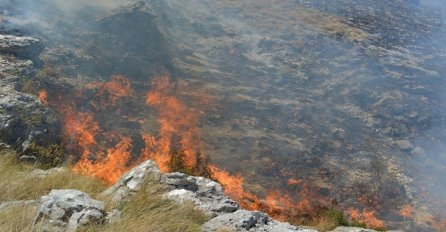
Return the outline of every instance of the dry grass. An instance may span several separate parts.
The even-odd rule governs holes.
[[[94,178],[77,174],[69,170],[66,170],[49,175],[43,178],[32,176],[29,174],[37,167],[33,165],[19,163],[15,157],[14,153],[10,151],[0,151],[0,202],[19,200],[23,200],[38,199],[42,196],[47,194],[53,189],[76,189],[88,193],[92,197],[106,202],[106,210],[117,206],[122,212],[122,220],[116,223],[107,225],[92,225],[82,229],[86,232],[95,231],[124,231],[128,232],[151,231],[170,231],[201,231],[201,226],[208,218],[200,211],[195,209],[192,204],[185,204],[179,205],[169,200],[162,198],[162,187],[154,181],[147,180],[143,189],[130,200],[119,205],[114,204],[110,200],[100,196],[100,194],[106,187],[102,182]],[[0,210],[0,231],[7,231],[16,232],[39,230],[31,227],[36,214],[36,206],[22,206],[13,206]]]
[[[4,210],[0,211],[0,231],[17,232],[32,231],[32,224],[35,217],[37,211],[36,207],[32,206],[26,206],[23,205],[19,206],[12,206]]]
[[[38,199],[42,196],[48,194],[53,189],[77,189],[88,193],[93,197],[95,197],[107,187],[99,180],[92,177],[80,175],[75,173],[70,170],[64,170],[60,172],[52,174],[42,178],[30,175],[30,172],[36,167],[33,165],[18,163],[13,152],[1,152],[0,157],[0,202],[5,201]]]
[[[308,226],[318,230],[319,231],[323,232],[328,231],[330,231],[336,228],[339,224],[337,220],[335,218],[327,216],[321,216],[319,217],[314,219]]]
[[[83,232],[97,231],[104,232],[124,231],[129,232],[151,231],[166,232],[201,231],[201,226],[208,218],[200,211],[195,209],[192,204],[184,204],[180,205],[173,202],[162,197],[162,191],[153,192],[158,189],[158,190],[162,189],[158,184],[151,181],[147,181],[144,188],[128,201],[124,203],[119,207],[122,211],[122,219],[116,223],[103,226],[104,225],[94,225],[83,229]]]

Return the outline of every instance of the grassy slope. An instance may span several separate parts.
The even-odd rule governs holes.
[[[180,205],[168,200],[162,199],[161,192],[146,191],[148,189],[159,189],[159,186],[154,186],[154,182],[146,182],[147,188],[143,188],[145,191],[141,191],[129,201],[117,206],[122,210],[123,214],[122,220],[118,223],[107,225],[93,225],[84,229],[84,231],[124,231],[128,232],[137,231],[199,231],[202,224],[206,221],[206,217],[201,211],[195,210],[193,206],[188,204]],[[38,199],[42,196],[47,194],[53,189],[77,189],[88,193],[91,197],[109,202],[105,199],[101,199],[98,194],[108,187],[96,178],[80,175],[75,173],[70,170],[65,170],[42,178],[29,176],[29,173],[38,167],[32,165],[19,163],[15,158],[15,154],[10,151],[0,151],[0,202],[19,200],[27,200]],[[32,231],[32,223],[36,215],[37,209],[35,206],[14,206],[0,210],[0,231]],[[111,205],[107,205],[106,208],[111,208]]]

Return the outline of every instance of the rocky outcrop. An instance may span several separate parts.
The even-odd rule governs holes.
[[[37,56],[43,51],[44,47],[40,41],[40,40],[32,37],[26,36],[4,35],[0,35],[0,53],[12,54],[20,58],[33,59]]]
[[[189,176],[182,173],[170,173],[162,174],[154,162],[150,160],[148,160],[135,167],[120,178],[117,183],[105,191],[103,194],[109,196],[115,201],[124,201],[134,194],[140,189],[146,178],[151,177],[158,181],[163,185],[167,187],[168,191],[165,196],[180,203],[187,201],[192,202],[200,209],[210,216],[215,216],[222,213],[228,213],[233,212],[239,209],[238,203],[225,196],[222,186],[216,182],[202,177]]]
[[[341,226],[329,232],[378,232],[375,230],[371,229],[367,229],[354,227],[350,227]],[[394,230],[390,231],[387,232],[402,232],[404,231],[399,231]]]
[[[253,211],[241,210],[228,214],[224,214],[214,218],[207,222],[203,226],[203,232],[212,232],[219,231],[222,229],[226,229],[230,231],[242,231],[265,232],[291,232],[295,231],[302,232],[317,232],[316,230],[297,227],[291,225],[287,223],[282,223],[272,219],[266,214],[261,212]]]
[[[116,184],[107,189],[103,194],[110,196],[113,200],[119,202],[128,199],[128,197],[136,193],[140,188],[146,178],[150,176],[154,178],[159,180],[161,176],[161,172],[157,166],[152,160],[148,160],[135,167],[131,170],[123,175]]]
[[[16,150],[28,160],[38,160],[45,159],[42,155],[35,151],[35,149],[49,146],[57,143],[60,139],[58,119],[54,112],[45,107],[33,96],[17,91],[19,87],[20,81],[19,77],[3,73],[3,75],[0,79],[0,141],[10,146]],[[49,159],[44,161],[50,163]]]
[[[212,216],[224,213],[230,213],[239,209],[239,204],[225,196],[223,188],[220,184],[207,178],[190,176],[182,173],[167,173],[162,176],[161,183],[170,187],[172,189],[166,195],[166,197],[181,203],[185,201],[190,201],[195,203],[199,209]]]
[[[36,87],[31,80],[36,73],[35,62],[27,59],[31,59],[36,60],[43,48],[39,40],[29,36],[0,35],[0,142],[5,143],[17,151],[21,158],[32,161],[40,161],[48,164],[52,166],[59,164],[60,160],[55,163],[50,153],[56,154],[48,149],[49,146],[60,144],[60,134],[59,122],[56,114],[37,100],[37,97],[21,92],[25,89],[37,91]]]
[[[35,223],[38,227],[43,229],[43,231],[66,231],[68,232],[75,231],[80,227],[92,223],[102,223],[105,217],[104,208],[104,204],[101,202],[93,199],[87,194],[77,190],[52,190],[49,195],[41,197],[41,205],[36,218]]]

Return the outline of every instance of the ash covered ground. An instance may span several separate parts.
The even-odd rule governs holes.
[[[1,32],[39,37],[46,48],[36,62],[40,67],[33,80],[48,96],[47,106],[61,113],[65,142],[71,149],[69,160],[93,164],[79,167],[99,176],[128,168],[113,165],[101,173],[89,170],[102,168],[94,162],[109,145],[128,155],[124,163],[166,152],[160,145],[207,154],[212,163],[231,174],[243,177],[243,190],[266,200],[270,199],[279,209],[296,207],[296,211],[311,211],[310,207],[298,205],[308,199],[310,205],[336,205],[352,217],[370,224],[409,231],[430,231],[438,227],[445,215],[446,133],[445,27],[443,21],[446,10],[444,4],[437,1],[394,0],[390,1],[348,0],[323,1],[281,0],[272,1],[149,0],[121,6],[121,1],[61,2],[11,0],[0,4],[2,11]],[[86,131],[73,130],[70,115],[87,120],[93,118],[98,129],[91,130],[91,125],[83,125]],[[90,143],[79,139],[88,135],[98,140]]]

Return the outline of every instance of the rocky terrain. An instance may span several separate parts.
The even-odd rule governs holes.
[[[117,201],[125,200],[149,172],[171,190],[166,193],[166,198],[194,203],[213,219],[202,227],[207,231],[217,231],[226,226],[229,230],[268,231],[311,231],[279,222],[262,213],[240,209],[239,204],[252,210],[257,203],[268,204],[259,208],[279,218],[290,211],[296,211],[306,219],[314,216],[316,209],[335,206],[348,213],[349,217],[387,228],[409,231],[431,231],[437,228],[444,213],[444,131],[446,127],[444,63],[444,28],[441,10],[431,8],[417,1],[353,1],[349,0],[323,1],[253,1],[161,0],[140,1],[104,8],[100,5],[67,11],[62,6],[46,1],[31,11],[43,13],[35,21],[29,20],[29,9],[18,7],[24,0],[0,3],[0,143],[19,151],[19,159],[56,166],[62,163],[78,164],[74,169],[81,173],[98,177],[114,185],[105,192]],[[100,203],[75,190],[55,190],[42,199],[42,207],[36,222],[45,225],[66,227],[72,230],[91,221],[104,221],[108,214]],[[186,157],[193,153],[206,153],[214,166],[210,168],[221,185],[206,178],[168,172],[161,154],[182,149]],[[62,211],[71,210],[66,197],[74,199],[76,212],[68,217]],[[236,188],[223,181],[222,177],[241,179]],[[208,169],[194,168],[192,174],[208,174]],[[334,231],[356,231],[351,228],[339,228]],[[162,172],[152,163],[145,159],[152,159],[159,165]],[[141,165],[121,177],[124,173],[137,164]],[[169,152],[162,149],[164,144],[170,144]],[[170,76],[166,84],[160,76]],[[302,202],[309,202],[309,206],[302,207]]]
[[[162,174],[154,162],[149,160],[136,167],[127,173],[114,185],[104,191],[102,195],[108,195],[117,201],[126,201],[133,194],[141,190],[144,180],[149,177],[154,179],[165,185],[168,189],[164,196],[181,204],[187,201],[193,202],[198,207],[213,218],[203,225],[202,231],[261,231],[281,232],[285,231],[316,232],[318,231],[310,228],[298,227],[272,219],[265,213],[240,209],[238,203],[231,200],[224,196],[223,187],[219,184],[206,178],[189,176],[181,173],[170,173]],[[77,190],[66,189],[64,190],[52,190],[48,195],[41,198],[38,212],[34,223],[39,230],[46,231],[76,231],[89,224],[98,223],[119,223],[121,212],[115,209],[105,213],[104,203],[90,198],[87,194]],[[331,232],[375,232],[375,230],[349,227],[339,227]],[[29,204],[27,201],[21,204]],[[33,204],[38,203],[33,200]]]

